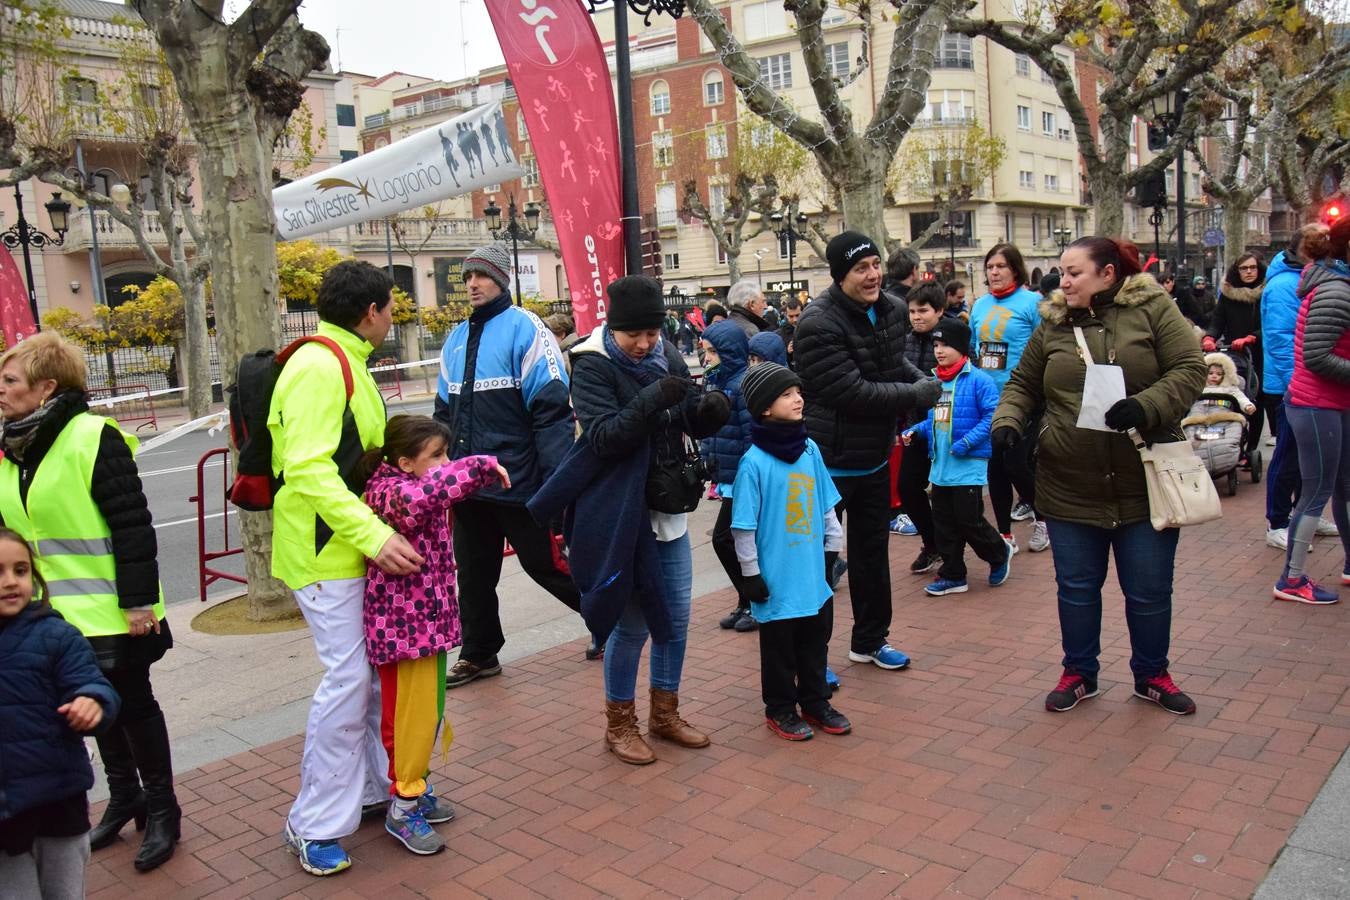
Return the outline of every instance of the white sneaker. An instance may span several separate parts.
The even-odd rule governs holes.
[[[1019,547],[1016,538],[1011,535],[1002,535],[1004,542],[1008,547],[1011,555],[1016,555],[1019,551]]]
[[[1040,552],[1050,548],[1050,540],[1046,523],[1037,519],[1033,524],[1032,533],[1028,545],[1029,550],[1033,552]]]
[[[1282,528],[1278,529],[1268,529],[1266,533],[1266,545],[1282,550],[1287,550],[1288,542],[1288,537],[1287,528]]]
[[[1276,437],[1273,435],[1266,438],[1265,445],[1272,447],[1276,445]]]
[[[1319,521],[1315,534],[1319,536],[1339,536],[1339,530],[1334,521],[1322,517]]]

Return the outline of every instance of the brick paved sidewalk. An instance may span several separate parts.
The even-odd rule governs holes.
[[[148,876],[132,871],[133,840],[95,854],[89,884],[93,897],[404,897],[875,896],[1244,897],[1251,895],[1350,741],[1346,608],[1311,608],[1269,600],[1280,555],[1263,544],[1263,490],[1244,483],[1222,522],[1186,531],[1179,558],[1172,672],[1199,704],[1199,715],[1179,719],[1132,697],[1121,598],[1112,583],[1104,622],[1102,696],[1063,716],[1044,712],[1042,698],[1059,676],[1059,653],[1050,554],[1017,556],[1008,585],[941,599],[926,598],[905,568],[918,547],[911,538],[892,538],[896,612],[892,640],[916,659],[910,672],[892,673],[847,663],[848,602],[842,594],[830,653],[845,685],[835,702],[854,721],[854,735],[791,745],[769,734],[762,721],[755,636],[720,631],[715,621],[729,603],[726,592],[696,600],[682,700],[687,717],[713,734],[713,747],[695,752],[657,744],[658,764],[629,768],[603,752],[600,668],[582,661],[580,642],[544,652],[507,668],[501,676],[451,693],[448,708],[458,735],[448,763],[437,767],[437,791],[457,804],[460,817],[441,828],[450,850],[434,858],[413,857],[370,822],[347,843],[356,865],[330,880],[307,876],[281,847],[279,833],[298,781],[299,736],[182,775],[183,843],[173,861]],[[1335,578],[1343,558],[1334,538],[1315,549],[1313,575]]]

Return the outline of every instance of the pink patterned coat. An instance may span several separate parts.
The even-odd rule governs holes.
[[[455,581],[455,566],[451,537],[451,506],[497,480],[497,460],[494,456],[477,455],[455,460],[432,469],[419,479],[383,462],[369,480],[364,499],[380,518],[405,537],[425,560],[420,572],[407,576],[389,575],[369,563],[363,614],[368,659],[375,666],[432,655],[461,645],[462,636]]]

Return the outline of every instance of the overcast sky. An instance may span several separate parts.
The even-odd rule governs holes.
[[[302,24],[326,37],[332,50],[331,63],[334,67],[376,76],[395,70],[449,81],[501,63],[503,59],[483,0],[305,0],[299,12]],[[466,43],[464,35],[472,36]]]

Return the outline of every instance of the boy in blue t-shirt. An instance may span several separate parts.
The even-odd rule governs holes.
[[[984,515],[983,495],[991,449],[991,426],[1000,391],[988,374],[974,367],[966,355],[971,339],[971,328],[959,319],[943,319],[932,331],[938,378],[944,392],[924,421],[901,433],[902,442],[908,447],[915,433],[925,438],[931,462],[932,507],[938,553],[943,560],[936,579],[924,588],[927,594],[937,596],[968,591],[964,553],[966,543],[991,567],[989,582],[994,587],[1006,582],[1010,570],[1011,548]]]
[[[808,438],[804,420],[800,378],[782,365],[766,361],[748,369],[741,382],[741,393],[753,420],[752,445],[740,461],[733,489],[735,500],[731,525],[746,592],[759,627],[762,693],[769,730],[788,740],[805,740],[813,736],[812,726],[830,734],[845,735],[852,729],[848,719],[830,705],[826,677],[827,646],[833,623],[832,591],[826,578],[843,544],[843,530],[833,509],[840,499],[816,444]]]

